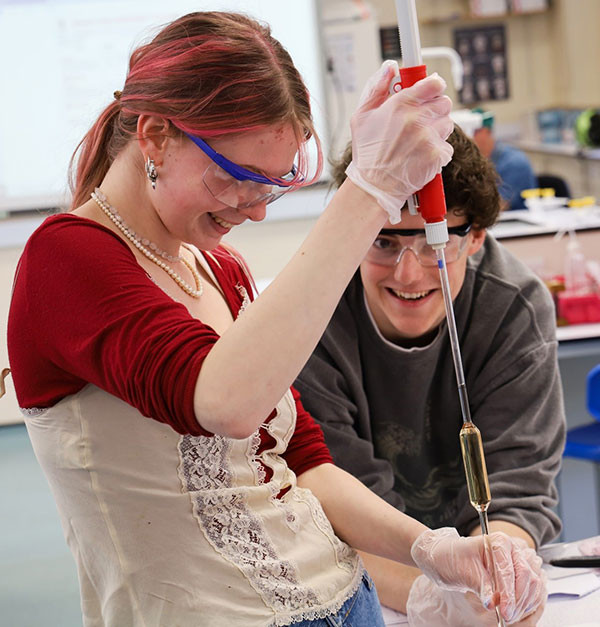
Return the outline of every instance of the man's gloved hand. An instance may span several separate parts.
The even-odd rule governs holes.
[[[497,532],[488,536],[460,537],[455,529],[451,528],[424,531],[414,542],[411,551],[415,563],[431,580],[444,589],[462,592],[473,591],[487,608],[499,606],[501,613],[507,622],[515,622],[530,614],[543,604],[546,598],[545,581],[541,568],[541,559],[520,539],[510,537],[503,533]],[[493,555],[494,565],[489,564],[487,545],[488,541]],[[493,581],[496,591],[493,595]]]
[[[410,627],[497,627],[497,617],[494,609],[486,609],[476,595],[470,592],[460,592],[445,590],[438,586],[426,576],[422,575],[415,580],[410,590],[407,605],[407,613]],[[522,627],[535,627],[543,614],[545,601],[537,609],[517,623],[508,623]]]
[[[398,75],[398,64],[387,60],[365,86],[358,107],[351,120],[353,158],[346,171],[348,178],[376,199],[389,215],[391,224],[399,222],[401,209],[407,198],[420,189],[434,177],[451,159],[453,148],[445,141],[455,127],[449,115],[452,107],[452,101],[443,94],[446,85],[442,78],[434,74],[399,92],[389,96],[389,86],[393,78]]]

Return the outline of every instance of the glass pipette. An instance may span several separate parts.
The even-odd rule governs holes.
[[[460,442],[470,502],[478,513],[482,532],[484,539],[488,561],[492,566],[493,577],[492,578],[493,591],[495,595],[495,564],[488,538],[489,530],[487,512],[491,499],[489,484],[480,430],[472,423],[469,405],[455,320],[451,293],[444,252],[444,246],[434,246],[436,253],[450,341],[457,383],[463,421],[463,425],[460,432]],[[498,627],[506,627],[498,606],[495,607]]]

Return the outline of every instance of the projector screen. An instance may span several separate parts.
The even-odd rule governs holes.
[[[130,53],[136,46],[152,37],[162,25],[188,12],[203,10],[226,10],[242,12],[270,24],[273,34],[287,48],[311,92],[315,123],[327,154],[325,121],[324,72],[319,33],[316,0],[285,1],[278,0],[0,0],[0,61],[2,72],[2,96],[0,100],[0,211],[30,210],[68,205],[67,169],[70,158],[77,144],[102,110],[124,84]]]

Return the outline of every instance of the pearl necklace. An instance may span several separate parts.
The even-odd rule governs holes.
[[[167,273],[180,288],[191,297],[199,299],[203,292],[203,286],[199,272],[183,257],[177,257],[167,256],[172,261],[181,261],[190,271],[194,279],[195,285],[195,289],[182,279],[183,278],[161,259],[154,254],[147,246],[150,247],[164,257],[167,253],[162,253],[157,247],[147,240],[140,240],[133,230],[126,225],[117,211],[113,206],[109,204],[107,199],[103,192],[97,187],[91,195],[92,198],[111,221],[136,248],[146,257]]]
[[[173,256],[158,248],[158,246],[146,238],[141,238],[129,227],[125,225],[130,234],[136,239],[140,241],[142,245],[148,248],[156,255],[173,263],[181,262],[182,258],[179,256]],[[107,199],[103,192],[98,188],[95,188],[95,194],[100,200],[104,202],[112,215],[119,223],[124,224],[124,223],[117,209],[108,203]]]

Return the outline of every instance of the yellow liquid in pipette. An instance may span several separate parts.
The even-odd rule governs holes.
[[[478,428],[472,422],[465,422],[460,432],[460,441],[465,471],[470,502],[475,509],[481,512],[486,511],[491,501],[491,497],[487,472],[483,450],[481,434]]]

